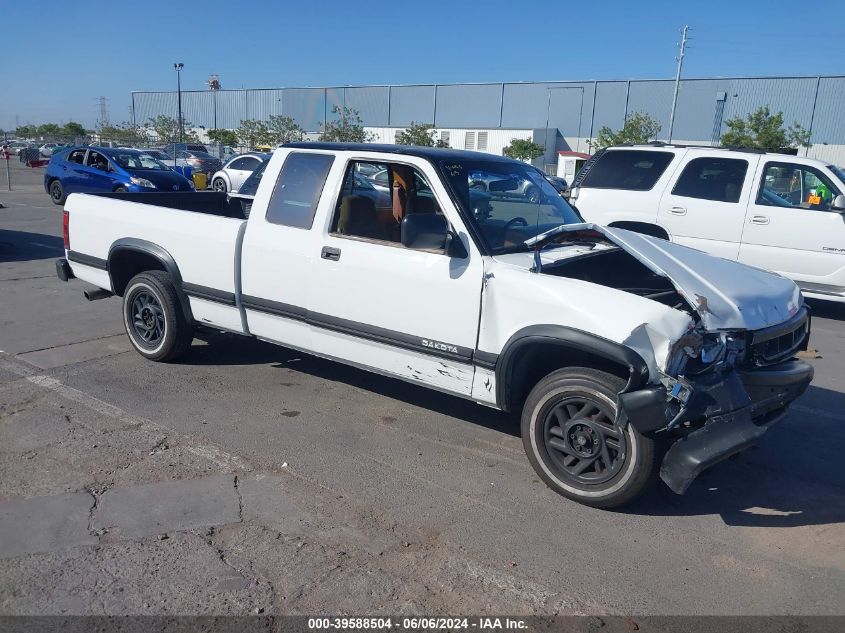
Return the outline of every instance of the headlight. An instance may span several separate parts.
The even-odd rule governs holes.
[[[135,185],[147,188],[156,188],[156,185],[147,179],[135,177],[131,177],[130,182]]]

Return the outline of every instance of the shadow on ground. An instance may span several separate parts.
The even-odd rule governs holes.
[[[764,436],[759,445],[703,473],[684,496],[675,495],[661,483],[643,497],[622,510],[626,513],[659,516],[720,515],[727,525],[765,527],[791,527],[845,522],[845,470],[841,466],[841,456],[845,447],[845,427],[834,413],[827,417],[810,413],[820,408],[823,412],[845,412],[845,394],[811,386],[798,402],[799,406]],[[520,433],[518,415],[502,413],[462,399],[278,346],[237,336],[202,330],[198,337],[212,344],[204,346],[196,345],[183,362],[201,365],[241,365],[266,364],[279,368],[290,368],[327,380],[336,381],[517,437]]]
[[[12,230],[0,229],[0,263],[39,260],[64,256],[63,238],[51,235]]]
[[[845,523],[845,471],[842,467],[842,455],[845,448],[845,427],[840,416],[845,409],[845,394],[823,388],[811,386],[781,423],[775,426],[762,438],[757,446],[726,461],[703,473],[684,496],[675,495],[662,485],[625,510],[629,512],[660,516],[720,515],[727,525],[762,527],[789,527]],[[816,403],[824,403],[824,408],[817,407]]]
[[[342,383],[469,422],[516,437],[520,436],[518,416],[504,413],[455,396],[445,394],[397,379],[391,378],[280,346],[237,335],[202,329],[197,332],[197,338],[209,342],[206,346],[194,346],[189,353],[181,362],[196,365],[241,365],[268,364],[277,368],[288,368],[323,379]]]
[[[806,299],[807,304],[810,308],[813,317],[825,318],[834,320],[845,321],[845,303],[812,299]]]

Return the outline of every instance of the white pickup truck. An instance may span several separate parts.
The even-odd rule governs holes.
[[[646,145],[613,147],[596,154],[584,166],[574,180],[570,201],[588,221],[642,232],[784,275],[794,280],[808,297],[845,302],[845,171],[829,162],[791,155],[704,147],[689,147],[654,143]]]
[[[65,259],[57,260],[57,274],[65,280],[75,277],[100,287],[86,292],[89,297],[121,296],[126,333],[139,353],[150,360],[172,361],[189,349],[195,328],[203,326],[247,335],[415,383],[507,411],[521,411],[523,445],[536,472],[555,491],[583,503],[601,507],[619,506],[640,494],[656,471],[672,490],[681,494],[704,468],[754,443],[809,385],[814,369],[793,356],[807,345],[811,320],[798,287],[790,280],[648,236],[584,223],[536,169],[520,162],[480,153],[386,145],[302,143],[279,148],[264,168],[247,220],[238,201],[219,193],[71,194],[64,210]],[[387,171],[387,186],[373,187],[364,175]],[[484,192],[470,187],[481,178],[486,184]]]

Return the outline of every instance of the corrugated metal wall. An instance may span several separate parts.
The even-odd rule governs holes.
[[[293,117],[305,130],[316,132],[326,120],[332,120],[332,106],[357,109],[365,125],[401,127],[414,122],[431,123],[438,127],[461,128],[554,129],[564,138],[585,139],[595,137],[602,126],[619,129],[628,113],[644,112],[656,119],[662,126],[661,137],[667,136],[673,87],[672,80],[633,80],[629,81],[560,82],[299,88],[218,91],[216,97],[209,91],[183,91],[184,117],[196,126],[213,127],[215,110],[218,127],[235,128],[241,120],[280,114]],[[796,121],[811,131],[813,144],[845,145],[845,119],[842,115],[842,104],[845,100],[845,77],[802,77],[794,78],[684,79],[680,85],[673,138],[680,141],[717,142],[727,120],[745,115],[766,104],[774,112],[783,111],[786,126]],[[176,116],[176,94],[172,92],[136,92],[132,94],[134,119],[139,125],[160,114]]]

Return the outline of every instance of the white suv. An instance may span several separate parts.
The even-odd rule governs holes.
[[[806,296],[845,302],[845,170],[828,163],[790,155],[714,148],[673,146],[656,143],[647,145],[611,147],[596,155],[585,165],[573,183],[571,201],[588,221],[654,235],[723,257],[777,272],[796,281]]]

